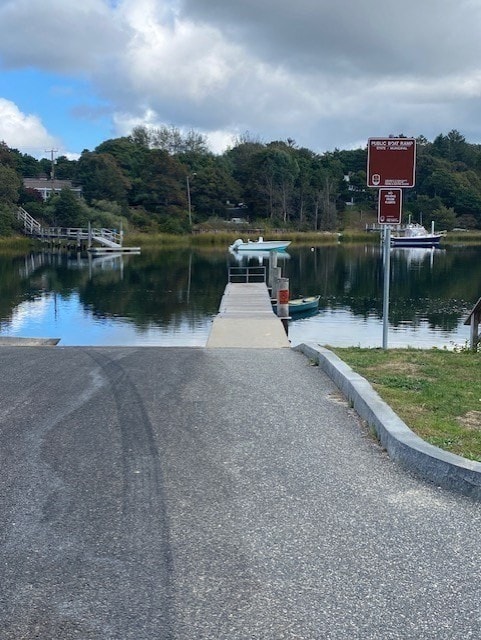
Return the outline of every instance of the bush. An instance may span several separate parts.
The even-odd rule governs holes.
[[[7,237],[20,233],[22,229],[22,223],[18,221],[15,217],[13,213],[13,207],[5,204],[0,204],[0,236]]]
[[[453,208],[448,208],[442,205],[440,207],[432,212],[432,218],[438,226],[444,229],[451,230],[456,224],[456,216]]]

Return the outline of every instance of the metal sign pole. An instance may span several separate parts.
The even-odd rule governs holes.
[[[383,349],[387,349],[389,317],[390,258],[391,229],[387,225],[392,224],[397,224],[401,223],[402,199],[402,188],[411,188],[415,186],[416,148],[416,138],[411,138],[391,136],[387,138],[368,138],[367,168],[367,186],[379,189],[378,198],[378,224],[385,224],[383,240],[384,285],[383,298]]]
[[[384,229],[383,248],[384,252],[383,254],[384,272],[383,295],[383,334],[382,347],[385,351],[388,347],[388,338],[389,316],[389,301],[390,279],[390,253],[391,231],[390,227],[386,226]]]

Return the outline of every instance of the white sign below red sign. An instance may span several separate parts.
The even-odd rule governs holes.
[[[381,188],[379,190],[378,205],[378,224],[401,224],[402,206],[402,189],[393,189]]]

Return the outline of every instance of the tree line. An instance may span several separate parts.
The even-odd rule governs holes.
[[[104,141],[92,151],[84,150],[76,161],[60,155],[53,164],[46,158],[38,159],[0,143],[0,234],[10,234],[16,225],[12,222],[12,207],[19,204],[46,225],[83,226],[90,222],[98,226],[118,227],[120,219],[128,227],[147,232],[185,233],[191,230],[192,225],[224,223],[234,217],[239,217],[257,225],[308,230],[337,230],[342,223],[342,215],[348,209],[375,210],[377,191],[366,187],[367,147],[353,150],[335,150],[320,154],[296,144],[295,140],[264,142],[248,134],[239,137],[222,155],[209,152],[207,137],[192,130],[186,134],[174,127],[155,128],[142,126],[135,128],[130,135]],[[458,131],[453,130],[446,135],[440,134],[431,143],[423,136],[417,137],[416,188],[404,191],[404,210],[416,220],[434,220],[444,228],[481,228],[481,145],[469,143]],[[79,200],[67,189],[43,202],[39,192],[23,187],[23,177],[52,179],[52,172],[57,180],[67,179],[82,187],[83,198]]]

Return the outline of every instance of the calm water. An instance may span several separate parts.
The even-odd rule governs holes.
[[[86,255],[41,253],[15,258],[0,256],[0,336],[60,337],[60,345],[122,345],[201,346],[205,344],[226,283],[228,266],[239,264],[235,256],[223,251],[181,251],[143,251],[141,255],[93,258]],[[321,294],[320,313],[290,322],[289,337],[294,345],[306,340],[336,346],[382,346],[382,290],[383,268],[380,247],[372,246],[338,247],[290,248],[289,255],[279,261],[283,275],[290,278],[291,296]],[[397,249],[392,251],[389,346],[448,347],[465,344],[469,337],[469,328],[463,324],[469,311],[481,294],[481,247],[439,249]],[[267,264],[267,258],[244,256],[240,264]]]

